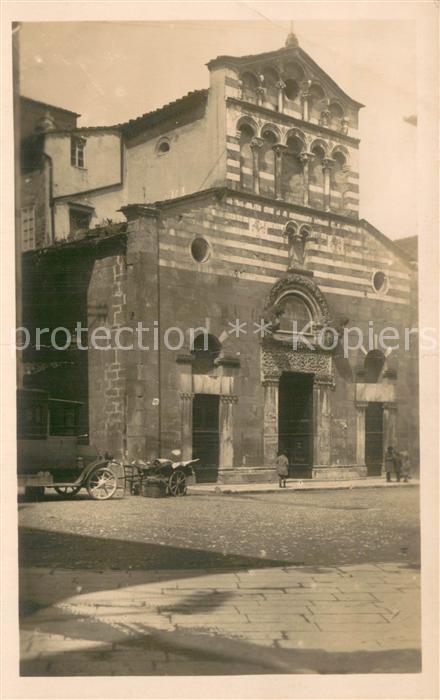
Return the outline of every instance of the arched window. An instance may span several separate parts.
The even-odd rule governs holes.
[[[262,133],[263,140],[263,144],[260,151],[259,169],[260,171],[260,193],[267,196],[273,196],[275,187],[275,155],[273,149],[274,144],[277,142],[277,138],[274,133],[274,132],[268,129]]]
[[[285,200],[303,204],[304,199],[304,189],[303,166],[300,158],[300,154],[304,149],[304,143],[296,136],[292,136],[287,141],[287,149],[283,156],[282,167],[281,186],[282,196]]]
[[[342,126],[342,121],[344,114],[342,107],[337,103],[331,103],[328,108],[330,113],[330,127],[335,130],[340,130]]]
[[[264,106],[274,110],[278,110],[278,90],[277,83],[279,78],[277,73],[272,69],[268,68],[264,69],[262,74],[264,79],[263,83],[265,90]]]
[[[324,149],[320,145],[316,145],[312,149],[313,156],[310,163],[309,170],[309,199],[312,206],[322,207],[324,203],[323,194],[324,183],[323,162],[325,155]]]
[[[294,101],[298,98],[300,91],[300,87],[297,81],[293,79],[289,78],[285,80],[285,86],[284,90],[285,96],[289,101]]]
[[[252,138],[254,137],[254,131],[251,126],[245,123],[239,127],[240,139],[239,137],[240,153],[240,184],[241,188],[249,191],[253,191],[253,161],[251,145]]]
[[[377,383],[381,377],[385,362],[385,356],[381,351],[377,350],[372,350],[366,355],[364,363],[365,377],[365,383]]]
[[[215,361],[221,350],[221,343],[214,335],[202,333],[195,338],[191,352],[194,358],[193,365],[193,373],[198,374],[209,374],[215,367]]]
[[[285,83],[288,79],[295,81],[299,86],[304,79],[305,75],[302,66],[295,62],[289,62],[285,65],[283,74]]]
[[[241,76],[242,86],[242,99],[247,102],[257,104],[257,89],[259,84],[256,76],[252,73],[246,72]]]
[[[310,87],[309,94],[309,116],[310,120],[314,119],[319,123],[320,116],[324,106],[325,95],[323,89],[318,85],[315,84]]]
[[[279,319],[280,323],[279,330],[287,332],[311,332],[311,328],[306,328],[313,320],[313,316],[309,307],[301,296],[292,293],[285,296],[281,300],[276,306],[281,312]]]

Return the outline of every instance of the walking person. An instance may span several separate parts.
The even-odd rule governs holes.
[[[396,456],[394,452],[394,448],[392,446],[388,446],[385,455],[385,465],[386,481],[391,483],[391,475],[396,469]]]
[[[279,480],[279,488],[286,488],[286,480],[288,473],[289,462],[287,457],[283,450],[279,450],[275,465]]]

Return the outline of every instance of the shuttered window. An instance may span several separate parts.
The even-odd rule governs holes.
[[[22,239],[22,251],[30,250],[35,248],[35,209],[32,205],[32,207],[26,207],[21,210],[21,217]]]

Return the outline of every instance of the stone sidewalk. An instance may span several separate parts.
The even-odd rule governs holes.
[[[328,480],[306,479],[302,480],[294,479],[288,479],[286,490],[303,491],[340,490],[358,488],[407,488],[411,486],[419,486],[419,480],[413,479],[406,483],[402,481],[398,483],[394,481],[387,483],[384,477],[368,477],[354,480],[340,480],[334,481]],[[252,483],[226,484],[210,483],[195,484],[188,487],[188,493],[191,494],[221,493],[239,493],[268,492],[281,491],[277,482]]]
[[[21,571],[21,674],[27,676],[104,675],[204,675],[276,673],[369,673],[416,672],[420,670],[420,605],[419,570],[400,563],[382,563],[325,568],[311,567],[289,567],[226,571],[201,570],[133,571],[112,571],[25,569]]]

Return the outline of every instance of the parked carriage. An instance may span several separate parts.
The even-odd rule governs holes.
[[[148,495],[159,495],[182,496],[186,494],[188,484],[195,479],[192,465],[199,460],[191,460],[185,462],[159,458],[150,463],[138,461],[127,464],[114,460],[110,454],[102,453],[84,442],[87,436],[79,434],[78,418],[80,406],[79,402],[50,398],[46,392],[38,390],[19,390],[17,402],[18,447],[18,486],[25,489],[26,496],[43,497],[45,489],[54,489],[56,493],[65,497],[73,497],[85,488],[90,497],[97,500],[107,500],[114,497],[122,497],[126,491]]]

